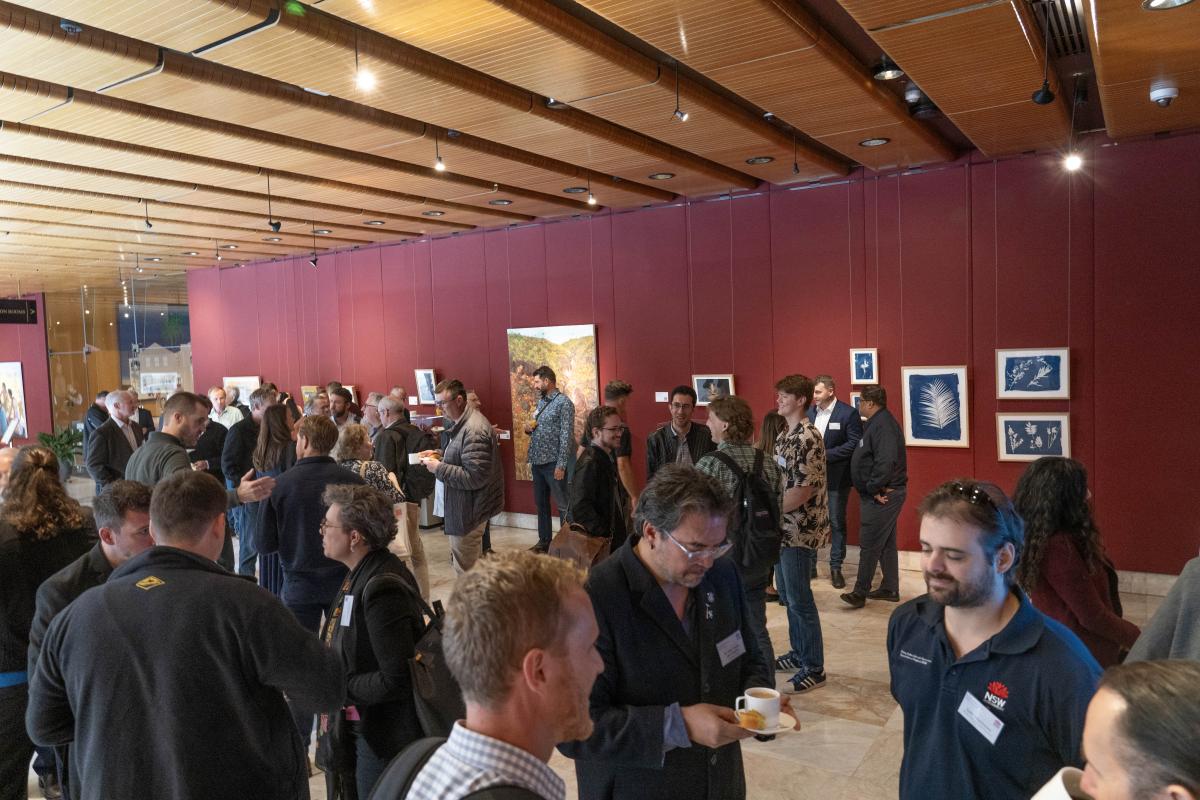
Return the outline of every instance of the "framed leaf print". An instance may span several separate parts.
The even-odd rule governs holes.
[[[965,366],[902,367],[902,380],[905,442],[909,446],[952,447],[969,448],[969,419],[967,370]]]
[[[996,350],[996,375],[997,399],[1070,399],[1070,369],[1069,348],[1040,348],[1036,349],[1022,349]]]
[[[1044,456],[1059,456],[1070,457],[1070,413],[1000,413],[996,414],[997,428],[997,451],[999,461],[1034,461]]]

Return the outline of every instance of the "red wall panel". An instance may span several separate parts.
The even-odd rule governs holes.
[[[1144,424],[1131,410],[1151,399],[1142,389],[1169,375],[1173,397],[1189,397],[1199,390],[1200,339],[1191,332],[1189,298],[1200,290],[1194,219],[1200,211],[1200,136],[1090,147],[1086,170],[1067,177],[1052,156],[986,161],[977,156],[935,169],[753,193],[464,234],[324,257],[315,271],[304,261],[189,274],[196,385],[242,371],[274,378],[291,388],[336,377],[366,390],[413,385],[412,369],[428,366],[477,386],[490,420],[511,427],[505,331],[511,327],[594,322],[602,383],[618,376],[636,387],[629,405],[636,471],[644,472],[644,437],[668,417],[654,396],[702,371],[730,372],[759,417],[772,405],[774,381],[788,372],[832,373],[845,400],[849,394],[848,348],[877,347],[893,410],[903,417],[899,371],[903,365],[968,364],[971,448],[909,448],[910,504],[901,521],[901,545],[916,546],[916,505],[923,493],[951,476],[978,475],[1012,491],[1024,465],[996,461],[995,412],[1070,410],[1074,453],[1091,471],[1098,521],[1111,554],[1122,569],[1175,572],[1200,546],[1195,524],[1178,511],[1178,477],[1200,444],[1196,427]],[[1069,345],[1073,395],[1069,401],[996,401],[994,373],[995,348]],[[509,468],[508,508],[532,511],[530,483],[513,481]],[[511,465],[511,442],[503,442],[503,457]]]
[[[45,325],[45,309],[42,295],[21,295],[19,299],[34,300],[37,310],[38,324],[0,324],[0,361],[21,363],[26,421],[29,436],[25,438],[13,438],[13,447],[37,442],[37,433],[52,432],[53,424],[49,372],[48,349]]]

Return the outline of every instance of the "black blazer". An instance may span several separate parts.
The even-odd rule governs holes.
[[[114,570],[103,553],[102,546],[98,542],[87,552],[45,580],[38,589],[36,595],[36,608],[29,634],[28,672],[34,671],[46,632],[54,617],[75,599],[89,589],[104,583]]]
[[[83,449],[86,456],[90,446],[90,440],[95,432],[110,416],[106,408],[98,406],[93,403],[87,409],[83,422]]]
[[[98,492],[108,484],[124,478],[126,466],[133,454],[133,450],[117,422],[110,417],[93,432],[86,457],[87,469],[96,482]],[[128,425],[140,447],[143,442],[144,436],[139,425],[131,419]]]
[[[670,423],[666,423],[647,438],[647,480],[649,480],[661,466],[675,462],[678,454],[678,442]],[[686,438],[693,465],[703,456],[716,449],[716,445],[712,442],[711,433],[706,425],[693,421]]]
[[[613,556],[592,569],[587,585],[600,631],[597,647],[606,666],[591,690],[591,715],[596,728],[589,740],[560,744],[560,752],[575,760],[580,800],[631,798],[638,800],[740,800],[746,796],[740,744],[734,743],[714,750],[695,744],[662,754],[665,708],[676,701],[682,707],[705,702],[732,708],[736,698],[751,686],[774,686],[774,674],[750,627],[742,585],[732,560],[720,558],[693,591],[696,612],[692,615],[693,637],[689,637],[653,575],[640,561],[632,547],[640,539],[632,538]],[[716,643],[739,632],[746,651],[722,668]]]
[[[614,552],[624,542],[628,534],[627,520],[628,494],[621,483],[614,459],[606,451],[589,444],[578,457],[570,487],[569,512],[572,521],[582,526],[593,536],[612,537],[611,547]]]
[[[861,417],[855,407],[837,400],[834,405],[823,439],[826,453],[827,475],[827,487],[835,489],[842,489],[851,487],[850,461],[863,435],[863,426]],[[810,421],[816,423],[816,405],[810,407],[807,414]]]
[[[882,408],[873,415],[864,427],[864,434],[852,457],[851,472],[853,484],[863,500],[868,500],[885,489],[899,489],[907,485],[906,449],[904,434],[898,422],[887,408]]]
[[[189,458],[192,463],[203,460],[208,462],[207,472],[212,475],[225,487],[226,477],[222,468],[223,449],[226,441],[228,431],[223,424],[210,420],[204,431],[197,441],[195,446],[189,453]]]
[[[136,416],[136,422],[142,429],[142,439],[144,440],[149,434],[155,430],[155,426],[152,415],[145,407],[138,406]]]
[[[353,599],[348,627],[340,625],[342,598],[336,598],[328,616],[336,625],[331,648],[341,659],[348,680],[346,704],[355,706],[361,718],[360,732],[377,756],[387,759],[423,735],[413,702],[408,660],[414,655],[416,642],[424,628],[415,580],[401,560],[385,548],[371,552],[352,573],[349,594]]]

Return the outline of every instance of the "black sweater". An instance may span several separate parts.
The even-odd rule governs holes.
[[[220,466],[224,475],[236,487],[242,478],[253,466],[252,459],[259,432],[259,423],[251,417],[236,423],[227,430],[220,458]]]
[[[889,488],[896,490],[907,485],[906,455],[904,435],[896,419],[886,408],[882,408],[865,424],[863,436],[851,459],[851,479],[861,497],[869,498]]]

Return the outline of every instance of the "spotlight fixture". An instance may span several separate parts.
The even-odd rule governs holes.
[[[440,210],[429,210],[421,212],[423,216],[432,217],[440,217],[445,215],[445,212]]]
[[[69,35],[76,36],[82,33],[83,29],[79,23],[65,19],[60,19],[59,25],[62,30]]]
[[[238,249],[238,245],[234,244],[227,244],[223,245],[219,245],[221,249],[230,250],[234,250]]]
[[[314,268],[316,268],[318,264],[318,258],[316,250],[317,245],[316,238],[316,234],[315,221],[312,222],[313,238],[313,244],[311,257],[308,263]]]
[[[793,147],[794,149],[792,171],[793,175],[800,175],[800,169],[798,163],[798,137],[793,133]]]
[[[1085,102],[1087,93],[1085,75],[1076,72],[1072,97],[1070,126],[1066,154],[1063,160],[1063,167],[1070,172],[1078,171],[1083,165],[1082,156],[1075,150],[1074,138],[1076,115],[1076,110],[1081,103]]]
[[[445,172],[446,167],[440,154],[440,152],[437,134],[435,132],[435,154],[436,158],[434,168],[437,172]]]
[[[590,188],[590,177],[588,180],[588,195],[587,204],[594,207],[597,203],[596,199]]]
[[[873,71],[873,77],[877,80],[884,81],[893,80],[904,76],[904,71],[897,66],[887,55],[883,55]]]
[[[363,222],[365,225],[374,226],[383,226],[386,222],[382,220],[367,220]]]
[[[506,206],[511,205],[513,201],[509,199],[494,199],[488,201],[489,205],[496,206]]]
[[[567,187],[563,189],[563,192],[569,194],[582,194],[588,191],[587,187],[581,186],[573,186],[571,187]]]
[[[675,173],[667,172],[657,172],[647,176],[651,180],[662,181],[671,179],[675,177]]]
[[[860,146],[871,148],[885,145],[890,142],[890,138],[880,137],[870,138],[858,142]]]
[[[557,110],[562,110],[569,107],[567,103],[549,96],[545,101],[545,106],[550,109]]]
[[[268,205],[268,224],[271,230],[275,232],[280,232],[282,222],[273,219],[272,206],[272,198],[270,184],[270,173],[267,171],[266,179],[267,183]]]
[[[675,108],[673,113],[673,117],[680,122],[686,122],[689,118],[689,114],[681,109],[680,104],[680,82],[679,65],[677,61],[675,64]]]
[[[768,156],[757,156],[746,159],[745,163],[749,165],[762,165],[770,163],[774,161],[774,157]]]
[[[317,235],[327,235],[333,232],[329,229],[322,228],[320,229],[315,229],[314,232]]]
[[[1050,88],[1048,80],[1049,60],[1048,56],[1050,35],[1049,30],[1049,10],[1043,4],[1042,33],[1044,41],[1043,70],[1043,85],[1031,95],[1032,102],[1039,105],[1047,105],[1055,101],[1055,94]]]
[[[148,201],[144,199],[144,209],[145,215],[144,224],[147,230],[154,228],[148,216]]]
[[[266,237],[262,240],[269,242],[277,242],[281,241],[281,237],[275,236],[270,237]]]
[[[905,102],[911,105],[919,103],[923,97],[923,93],[920,89],[914,82],[910,81],[907,85],[904,94]]]
[[[1063,163],[1065,169],[1073,172],[1079,170],[1082,166],[1082,157],[1076,153],[1072,152],[1065,156]]]
[[[135,271],[141,273],[145,270],[140,264],[140,254],[135,254]]]
[[[1156,11],[1168,10],[1190,4],[1194,0],[1143,0],[1142,6],[1143,10]]]
[[[359,59],[358,37],[356,31],[355,38],[355,62],[356,84],[359,89],[363,91],[370,91],[374,89],[376,84],[376,78],[370,70],[360,68]]]
[[[217,261],[219,262],[223,260],[223,258],[220,252],[218,243],[214,238],[214,253]]]
[[[315,253],[314,253],[308,261],[309,265],[314,268],[317,268],[318,264],[318,258]]]

